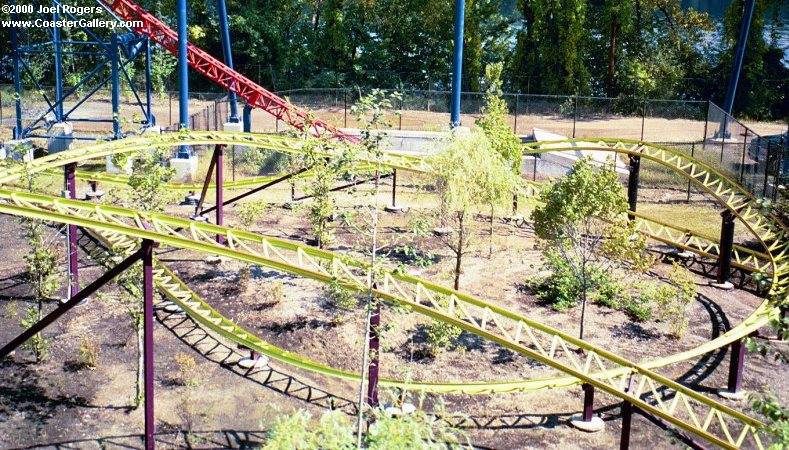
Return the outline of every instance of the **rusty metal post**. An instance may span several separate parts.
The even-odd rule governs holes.
[[[720,242],[719,261],[718,265],[717,282],[718,285],[724,285],[728,283],[731,266],[731,257],[733,248],[734,230],[735,225],[733,213],[727,209],[721,213],[722,219]]]
[[[217,145],[215,151],[216,164],[215,181],[215,193],[216,199],[215,203],[216,207],[216,225],[223,226],[224,222],[224,200],[223,196],[224,184],[224,145]],[[224,244],[224,236],[218,233],[215,240],[220,244]]]
[[[67,224],[68,248],[69,291],[69,298],[74,297],[79,291],[78,256],[78,246],[77,242],[78,238],[77,233],[77,225]],[[66,190],[70,199],[76,199],[76,163],[71,163],[64,166]]]
[[[629,167],[628,186],[627,190],[629,210],[633,212],[637,211],[638,190],[639,186],[640,166],[640,156],[631,155],[629,158]],[[632,214],[628,214],[628,218],[633,221],[634,217]]]
[[[376,301],[370,318],[369,341],[369,350],[370,358],[368,368],[368,386],[367,401],[370,406],[374,408],[378,406],[379,402],[378,395],[379,368],[380,358],[380,337],[381,307],[380,302]]]
[[[143,357],[144,361],[144,416],[145,446],[146,450],[154,450],[155,446],[154,435],[155,431],[154,398],[154,352],[153,329],[153,289],[154,285],[153,274],[153,254],[154,242],[146,239],[142,241],[143,282],[143,307],[144,319],[143,323],[144,345]]]

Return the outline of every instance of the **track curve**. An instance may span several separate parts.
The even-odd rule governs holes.
[[[386,273],[374,295],[388,302],[403,305],[434,319],[450,323],[559,370],[567,375],[546,380],[528,380],[533,386],[558,387],[585,381],[714,444],[729,448],[739,447],[749,436],[760,449],[762,445],[757,429],[761,423],[655,373],[651,369],[702,354],[728,344],[765,324],[776,312],[767,300],[745,321],[721,337],[693,350],[639,365],[496,305],[410,276]],[[0,211],[16,215],[79,225],[115,236],[116,245],[137,245],[131,238],[152,239],[171,246],[222,255],[323,281],[338,280],[348,288],[363,291],[368,290],[370,274],[365,264],[342,256],[290,242],[209,224],[201,224],[159,214],[145,214],[125,209],[0,188]],[[785,295],[786,278],[785,245],[783,238],[753,206],[753,198],[728,179],[700,163],[661,147],[621,141],[613,142],[600,140],[594,143],[578,142],[538,144],[529,148],[534,152],[577,150],[597,150],[644,156],[682,173],[732,211],[763,244],[772,270],[771,298],[775,300]],[[196,145],[201,144],[253,145],[282,151],[299,152],[298,145],[268,136],[233,133],[190,133],[101,144],[90,148],[70,151],[33,161],[24,168],[12,168],[0,172],[0,183],[6,184],[15,181],[23,174],[46,170],[68,163],[112,154],[131,152],[154,146]],[[195,311],[193,316],[228,339],[252,339],[251,335],[214,311]],[[408,170],[429,171],[429,163],[410,156],[394,154],[385,156],[387,165]],[[486,383],[466,383],[460,392],[484,392],[519,390],[518,381],[497,386]],[[296,365],[304,360],[288,352],[278,356]],[[458,392],[457,385],[447,389],[432,385],[421,388],[441,392]],[[640,395],[652,392],[657,400],[657,405],[644,402]],[[213,241],[216,234],[225,235],[228,247],[220,246]],[[661,386],[673,394],[671,402],[661,402],[667,395],[656,392]],[[585,361],[576,356],[575,349],[582,349],[586,354]],[[163,283],[176,283],[162,270]],[[438,297],[449,298],[448,307],[441,306]],[[186,296],[178,301],[190,310]],[[708,411],[699,421],[698,408]],[[625,389],[634,382],[635,390]]]

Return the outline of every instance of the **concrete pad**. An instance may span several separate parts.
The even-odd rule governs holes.
[[[253,359],[248,357],[240,358],[237,362],[238,366],[245,369],[262,368],[267,366],[269,359],[265,356],[261,355],[257,357],[259,358]]]
[[[605,427],[603,420],[598,416],[593,416],[590,421],[585,421],[582,419],[582,415],[578,414],[572,416],[570,422],[572,426],[580,430],[588,432],[597,432],[602,431]]]
[[[187,182],[192,181],[196,178],[198,166],[198,155],[193,155],[188,158],[181,159],[179,158],[172,158],[168,161],[171,168],[175,169],[173,180],[178,181]]]
[[[734,289],[734,287],[733,283],[727,281],[723,283],[710,282],[710,286],[723,290],[729,291]]]
[[[585,150],[578,150],[574,151],[565,151],[542,154],[540,159],[558,166],[554,171],[564,169],[567,174],[577,160],[588,157],[595,163],[599,165],[609,164],[613,160],[615,163],[615,169],[617,173],[625,175],[629,174],[629,164],[625,163],[617,154],[607,151]],[[565,136],[545,131],[538,128],[533,128],[533,134],[535,141],[549,141],[542,145],[546,148],[566,147],[567,143],[557,144],[551,144],[550,141],[565,140],[570,138]],[[580,141],[569,144],[573,147],[581,147],[589,145],[595,145],[593,141]]]
[[[68,150],[73,142],[73,126],[68,122],[60,122],[52,125],[49,130],[50,137],[47,142],[47,149],[49,154],[53,154]]]
[[[735,392],[728,390],[721,389],[717,391],[718,395],[723,398],[736,401],[740,401],[746,399],[748,396],[747,392],[741,389]]]
[[[166,304],[163,309],[164,311],[169,313],[176,314],[184,313],[183,309],[181,307],[174,303],[170,302],[171,303]]]

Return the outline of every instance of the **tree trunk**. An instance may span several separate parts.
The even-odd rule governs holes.
[[[615,96],[614,87],[614,83],[616,59],[616,50],[618,29],[619,27],[618,23],[615,19],[611,24],[610,29],[609,52],[608,77],[608,96]]]
[[[461,271],[461,267],[464,244],[464,214],[460,213],[462,214],[458,214],[458,245],[456,249],[455,248],[456,254],[455,275],[454,282],[454,289],[459,291],[459,284]]]
[[[137,343],[137,372],[135,392],[135,398],[133,403],[134,409],[139,408],[144,394],[143,390],[144,380],[143,381],[144,373],[144,337],[142,323],[136,325]]]
[[[494,207],[495,206],[491,205],[489,223],[489,254],[488,258],[490,259],[492,258],[493,248],[494,224]]]
[[[587,296],[586,287],[584,287],[582,291],[582,308],[580,324],[580,328],[579,339],[583,340],[584,332],[584,327],[586,310],[587,300]]]

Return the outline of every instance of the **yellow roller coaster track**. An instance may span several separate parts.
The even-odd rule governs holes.
[[[381,385],[394,385],[435,392],[489,393],[567,386],[581,382],[589,384],[702,439],[725,448],[738,448],[747,443],[763,449],[761,433],[762,423],[651,370],[710,352],[747,336],[777,314],[774,304],[786,295],[786,244],[780,231],[759,210],[753,198],[743,188],[707,166],[667,148],[635,142],[601,140],[594,142],[570,141],[529,146],[529,151],[540,153],[576,150],[594,150],[641,156],[677,171],[728,208],[765,248],[764,255],[772,281],[768,298],[744,321],[720,337],[685,352],[638,364],[492,303],[409,275],[387,272],[379,275],[373,294],[388,303],[396,304],[439,321],[454,325],[553,368],[562,374],[555,377],[513,382],[427,383],[382,380]],[[219,255],[324,282],[335,280],[351,290],[369,291],[372,277],[367,263],[309,246],[244,231],[168,216],[0,188],[0,212],[25,217],[76,225],[99,232],[119,250],[136,248],[138,239],[149,239],[171,247]],[[16,181],[25,174],[46,171],[68,163],[160,146],[228,144],[299,153],[300,142],[286,138],[240,133],[193,132],[104,143],[39,159],[0,171],[0,185]],[[155,272],[160,289],[196,320],[225,339],[243,344],[285,363],[330,376],[356,380],[356,375],[318,364],[296,354],[272,346],[222,316],[194,294],[160,264]],[[428,162],[412,156],[386,153],[380,162],[371,157],[362,160],[407,170],[430,171]],[[223,235],[226,245],[219,245],[214,236]]]

